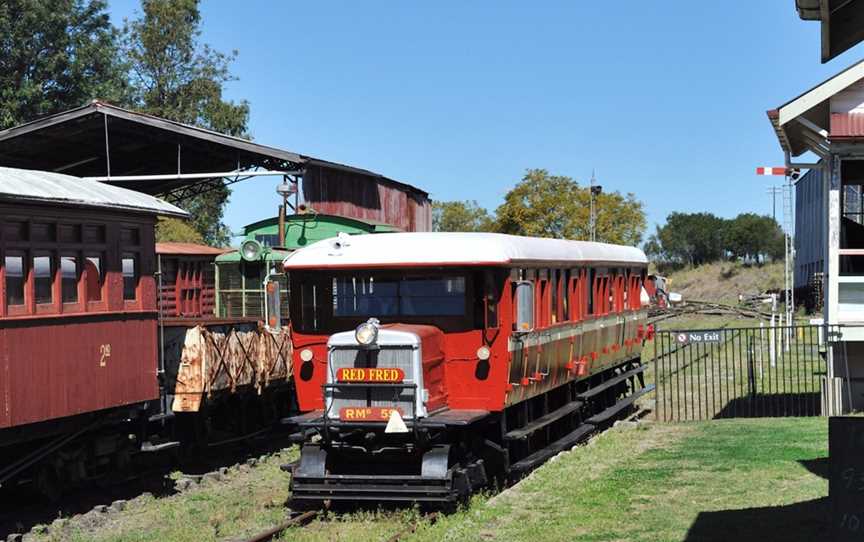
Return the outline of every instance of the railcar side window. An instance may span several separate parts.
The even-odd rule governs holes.
[[[35,302],[38,304],[51,304],[53,301],[53,266],[50,256],[33,256],[33,263]]]
[[[85,260],[85,271],[86,293],[88,301],[102,301],[102,287],[103,283],[102,266],[102,260],[101,256],[88,256]]]
[[[78,286],[80,273],[80,269],[77,258],[73,256],[63,256],[60,258],[61,276],[61,294],[63,303],[78,303]]]
[[[4,259],[6,286],[6,300],[7,306],[19,306],[24,305],[24,291],[25,281],[24,258],[21,256],[11,256],[7,255]]]
[[[138,268],[135,256],[127,254],[123,256],[122,261],[123,291],[123,300],[135,300],[137,295],[138,277]]]

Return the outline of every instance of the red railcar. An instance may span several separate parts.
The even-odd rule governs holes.
[[[149,403],[159,398],[157,379],[157,326],[154,239],[156,215],[185,217],[187,213],[156,198],[103,184],[52,173],[0,168],[0,374],[0,483],[35,467],[36,477],[47,493],[64,478],[87,476],[88,469],[118,455],[131,444],[126,434],[100,433],[101,429],[116,422],[145,415]],[[76,437],[86,433],[98,439],[98,444],[67,448]],[[40,461],[61,446],[67,446],[66,460]]]
[[[639,249],[614,245],[489,234],[397,233],[323,241],[290,255],[283,264],[290,275],[296,385],[300,409],[307,413],[294,419],[309,436],[291,479],[292,497],[297,503],[344,499],[454,501],[494,478],[519,476],[631,407],[636,398],[652,390],[644,385],[641,346],[651,334],[641,296],[648,261]]]

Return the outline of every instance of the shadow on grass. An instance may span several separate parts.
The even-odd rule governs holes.
[[[826,537],[829,527],[829,501],[827,497],[783,506],[754,508],[739,510],[728,510],[712,512],[701,512],[686,534],[685,542],[712,542],[716,541],[759,542],[774,540],[781,540],[788,542],[821,540]]]
[[[799,460],[798,463],[800,464],[810,472],[824,479],[829,479],[830,473],[830,461],[829,457],[806,460]]]
[[[730,418],[792,417],[800,417],[819,416],[821,412],[820,394],[815,393],[808,393],[757,394],[750,396],[735,398],[731,400],[715,415],[713,419]]]

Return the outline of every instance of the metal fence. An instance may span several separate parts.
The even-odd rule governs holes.
[[[782,327],[728,328],[713,330],[697,330],[661,331],[656,334],[651,375],[656,385],[656,418],[662,421],[684,421],[744,417],[821,416],[821,381],[826,372],[824,328],[817,326],[787,326]]]

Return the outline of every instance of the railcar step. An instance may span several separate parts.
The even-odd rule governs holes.
[[[587,399],[597,395],[598,394],[623,381],[645,371],[647,365],[640,365],[639,367],[625,372],[598,385],[576,396],[580,399]]]
[[[176,441],[166,442],[157,444],[153,444],[149,442],[144,442],[141,447],[141,452],[146,453],[153,453],[162,452],[171,449],[176,448],[180,446],[180,442]]]
[[[528,436],[560,419],[578,410],[584,403],[579,401],[573,401],[545,415],[538,418],[522,427],[510,431],[504,435],[505,440],[518,440],[527,438]]]
[[[581,425],[575,430],[564,437],[552,443],[548,446],[511,465],[510,469],[512,473],[520,474],[531,470],[557,454],[572,447],[595,429],[594,425],[587,423]]]
[[[603,423],[634,402],[640,397],[654,390],[655,385],[651,384],[623,399],[611,407],[608,408],[587,420],[588,423],[597,424]]]

